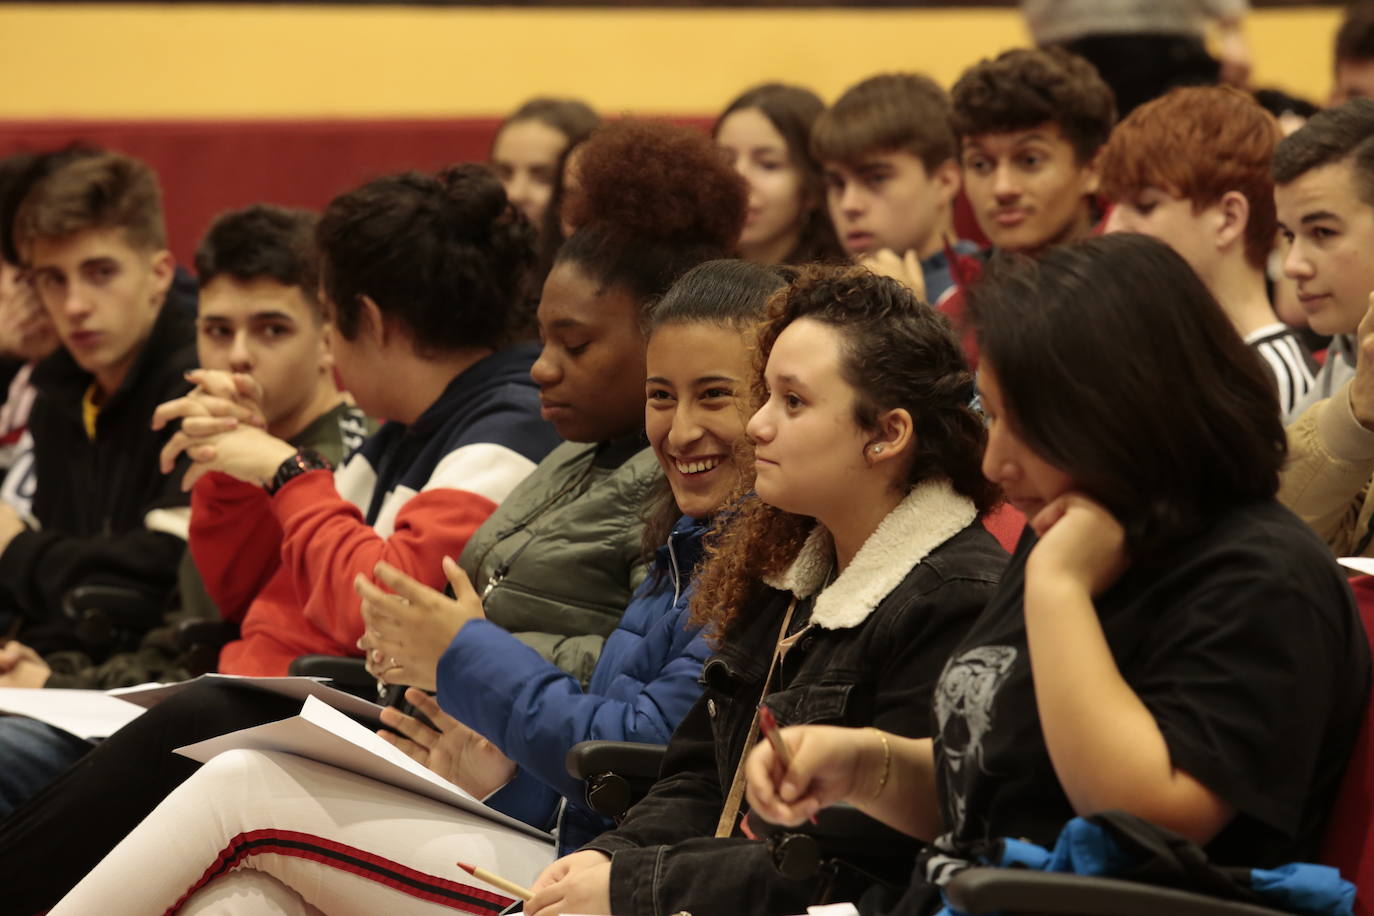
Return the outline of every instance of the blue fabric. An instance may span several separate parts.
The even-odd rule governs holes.
[[[609,827],[609,822],[584,806],[582,784],[568,776],[563,766],[567,750],[583,739],[664,743],[701,693],[700,669],[710,651],[701,632],[687,625],[688,581],[700,553],[704,524],[684,516],[675,526],[667,544],[656,551],[653,568],[627,607],[615,631],[607,639],[587,689],[503,629],[485,620],[465,624],[441,658],[437,671],[438,701],[444,710],[492,741],[521,768],[513,780],[486,800],[494,808],[535,826],[552,829],[562,798],[570,802],[560,825],[560,851],[573,850]]]
[[[933,305],[939,302],[940,298],[955,284],[950,263],[945,250],[941,250],[924,259],[920,263],[926,288],[926,301]],[[957,254],[964,255],[976,254],[980,249],[973,241],[960,239],[954,242],[951,247]]]
[[[0,720],[0,786],[0,819],[6,818],[22,803],[46,786],[89,752],[93,746],[90,742],[36,720],[19,716],[2,716]]]
[[[1332,867],[1303,863],[1283,865],[1275,869],[1255,869],[1251,871],[1251,888],[1262,895],[1275,907],[1302,914],[1352,913],[1357,889],[1353,884],[1341,878],[1338,870]]]
[[[1052,852],[1022,840],[1001,840],[1001,853],[993,859],[973,861],[969,865],[1027,868],[1040,871],[1102,877],[1116,877],[1131,874],[1141,862],[1121,848],[1109,830],[1084,818],[1073,818],[1062,830]],[[1325,866],[1296,862],[1270,870],[1254,869],[1249,872],[1249,888],[1262,897],[1265,905],[1305,916],[1352,916],[1356,887],[1339,876],[1338,870]],[[947,902],[936,916],[965,916]]]

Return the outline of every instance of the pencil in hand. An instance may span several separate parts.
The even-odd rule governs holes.
[[[482,868],[458,861],[456,865],[476,878],[493,886],[523,901],[528,901],[533,896],[532,891],[506,879],[500,877]]]
[[[770,708],[765,703],[760,703],[757,713],[761,732],[766,737],[783,766],[784,773],[792,767],[792,761],[790,751],[785,742],[781,737],[775,717]],[[812,815],[809,820],[813,825],[818,823],[816,816]]]

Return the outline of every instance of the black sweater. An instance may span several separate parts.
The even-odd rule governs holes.
[[[176,571],[183,551],[186,497],[179,489],[185,461],[170,475],[160,474],[158,454],[174,430],[150,431],[150,421],[155,407],[190,390],[183,374],[196,365],[193,299],[188,303],[185,289],[174,286],[128,376],[98,412],[95,439],[87,438],[82,417],[82,400],[94,377],[77,365],[64,347],[38,365],[33,377],[38,393],[30,419],[37,478],[32,512],[42,528],[19,533],[0,556],[0,582],[9,591],[10,605],[29,620],[22,637],[40,653],[73,646],[75,641],[61,614],[62,597],[72,587],[85,584],[131,585],[159,597],[175,588]],[[180,518],[148,514],[157,509],[181,509]],[[183,527],[180,537],[175,532],[178,520]]]

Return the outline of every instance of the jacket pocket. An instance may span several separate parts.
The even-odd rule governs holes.
[[[807,724],[847,724],[854,684],[841,684],[817,684],[796,686],[770,694],[766,701],[780,724],[784,726]]]

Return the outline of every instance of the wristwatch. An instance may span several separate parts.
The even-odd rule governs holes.
[[[328,460],[314,450],[300,450],[282,462],[272,478],[263,486],[268,495],[273,495],[289,481],[305,473],[315,470],[333,470],[332,466]]]

